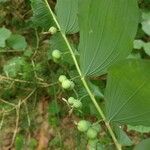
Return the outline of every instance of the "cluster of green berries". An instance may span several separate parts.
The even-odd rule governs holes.
[[[73,98],[75,97],[70,97],[69,99],[68,97],[68,102],[70,106],[71,104],[71,107],[78,109],[80,109],[82,106],[82,102],[80,100]]]
[[[60,75],[58,81],[59,79],[59,83],[60,82],[63,89],[68,90],[73,90],[75,85],[74,82],[68,79],[67,78],[65,75]],[[73,108],[77,108],[77,109],[82,107],[82,102],[80,100],[76,99],[73,97],[69,97],[68,100],[68,104]]]
[[[61,84],[62,88],[66,90],[72,90],[73,89],[75,85],[74,82],[68,79],[67,78],[65,75],[60,75],[59,79],[58,79]]]
[[[97,135],[101,128],[99,124],[92,124],[88,121],[84,120],[82,120],[78,122],[77,127],[80,132],[85,132],[87,137],[89,140],[88,144],[93,147],[94,146],[96,145],[98,140],[97,139]],[[70,90],[74,89],[75,84],[74,83],[74,82],[68,79],[67,78],[65,75],[60,75],[59,79],[58,79],[61,84],[62,88],[66,90]],[[82,107],[82,102],[80,100],[76,99],[73,97],[69,97],[68,100],[68,104],[72,106],[71,107],[78,109]],[[58,49],[52,51],[52,57],[54,62],[58,63],[62,56],[62,55],[61,51],[57,50]],[[58,31],[56,27],[52,26],[53,27],[50,27],[49,31],[52,35],[56,33],[58,32],[56,31]]]
[[[88,121],[84,120],[82,120],[78,122],[77,127],[80,132],[85,132],[88,139],[91,140],[96,139],[98,134],[99,131],[100,133],[101,127],[99,124],[92,124]]]
[[[62,54],[61,51],[56,49],[57,50],[53,50],[52,53],[52,57],[54,62],[58,63],[60,59]],[[49,34],[50,32],[53,36],[53,34],[57,33],[57,31],[58,31],[56,27],[53,26],[49,28]]]

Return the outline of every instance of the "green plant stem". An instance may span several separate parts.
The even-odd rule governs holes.
[[[87,81],[86,83],[85,78],[81,78],[82,82],[83,82],[84,86],[90,97],[97,110],[101,116],[103,120],[104,121],[107,128],[116,146],[118,150],[121,150],[121,146],[118,142],[114,133],[110,125],[106,120],[106,118],[102,110],[98,104],[96,100],[89,87],[87,84]]]
[[[110,125],[106,120],[106,118],[102,110],[98,104],[88,85],[86,81],[84,76],[83,76],[78,63],[73,51],[71,46],[64,32],[62,31],[60,26],[55,16],[55,15],[49,5],[47,1],[48,0],[45,0],[45,2],[52,16],[54,21],[56,24],[56,25],[60,32],[69,50],[73,59],[75,65],[80,77],[83,84],[85,88],[91,99],[97,110],[101,116],[103,120],[104,121],[107,128],[115,144],[117,149],[120,150],[122,149],[121,146],[117,140],[115,135]]]

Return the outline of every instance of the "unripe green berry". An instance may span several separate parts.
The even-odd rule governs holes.
[[[73,97],[69,97],[68,102],[70,105],[74,104],[75,99]]]
[[[68,80],[64,80],[62,83],[62,88],[65,89],[69,89],[71,86],[71,81],[67,79]]]
[[[89,139],[93,139],[97,137],[97,131],[95,129],[91,128],[89,128],[87,132],[87,136]]]
[[[88,144],[89,148],[93,149],[92,148],[94,149],[95,147],[95,150],[98,142],[98,139],[89,139]]]
[[[52,35],[56,33],[57,33],[57,28],[53,26],[51,27],[50,27],[49,31]]]
[[[86,132],[89,128],[91,124],[89,124],[91,123],[85,120],[80,120],[82,121],[79,121],[77,125],[77,129],[81,132]]]
[[[98,132],[100,132],[101,128],[100,124],[96,123],[98,124],[93,124],[92,127],[94,129]]]
[[[62,82],[61,83],[67,79],[68,78],[64,75],[60,75],[58,80],[60,81],[58,82]]]
[[[76,108],[81,108],[82,106],[82,102],[78,100],[74,100],[73,107]]]
[[[74,89],[75,84],[73,83],[75,82],[71,81],[71,85],[70,90]]]
[[[53,50],[52,55],[53,58],[56,59],[60,59],[61,57],[61,52],[58,50]]]

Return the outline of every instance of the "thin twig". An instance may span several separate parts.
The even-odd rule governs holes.
[[[20,111],[21,101],[20,99],[16,108],[16,123],[14,133],[12,139],[12,141],[10,147],[12,147],[14,143],[18,130],[19,125]]]
[[[35,82],[28,81],[19,79],[15,79],[13,78],[0,75],[0,81],[10,81],[22,83],[31,84],[35,84]],[[38,84],[42,86],[43,87],[47,87],[51,85],[51,84],[43,82],[36,82],[36,84]]]
[[[27,97],[22,100],[21,99],[20,105],[21,105],[27,101],[34,93],[36,90],[35,88]],[[13,108],[3,112],[7,113],[5,114],[9,113],[14,110],[18,107],[18,105],[14,105],[14,107]]]
[[[2,120],[1,118],[0,127],[0,131],[2,128],[5,116],[5,113],[3,108]]]
[[[28,109],[26,102],[24,102],[26,113],[27,115],[28,125],[30,128],[31,122]]]
[[[5,100],[0,98],[0,101],[11,106],[15,107],[16,105]]]

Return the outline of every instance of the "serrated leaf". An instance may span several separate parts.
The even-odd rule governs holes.
[[[10,37],[11,33],[11,31],[3,27],[4,28],[0,28],[0,47],[2,47],[2,48],[6,46],[6,43],[5,43],[8,38]]]
[[[31,5],[33,13],[33,17],[31,19],[35,27],[39,27],[43,28],[47,30],[52,26],[54,25],[54,23],[51,15],[49,11],[49,9],[47,5],[44,0],[29,0],[31,1]]]
[[[150,85],[150,61],[139,60],[133,59],[129,59],[115,65],[109,70],[107,84],[105,93],[107,118],[109,121],[122,124],[137,125],[141,125],[150,126],[150,118],[149,120],[150,112],[150,91],[149,93]]]
[[[139,144],[137,144],[133,150],[149,150],[150,148],[150,138],[142,140]]]
[[[114,63],[119,60],[126,57],[132,50],[132,45],[136,32],[139,18],[139,14],[136,0],[125,0],[127,1],[121,0],[82,0],[79,4],[79,16],[80,38],[80,42],[79,47],[80,55],[80,63],[82,71],[84,75],[92,76],[101,75],[106,73],[108,68]]]
[[[57,2],[55,10],[56,10],[57,18],[61,27],[62,31],[63,31],[67,34],[71,34],[75,33],[79,31],[78,20],[77,14],[78,12],[78,0],[57,0]]]
[[[21,51],[26,49],[27,45],[27,43],[24,37],[24,36],[17,34],[13,34],[10,36],[11,37],[7,39],[7,45],[15,50]]]

